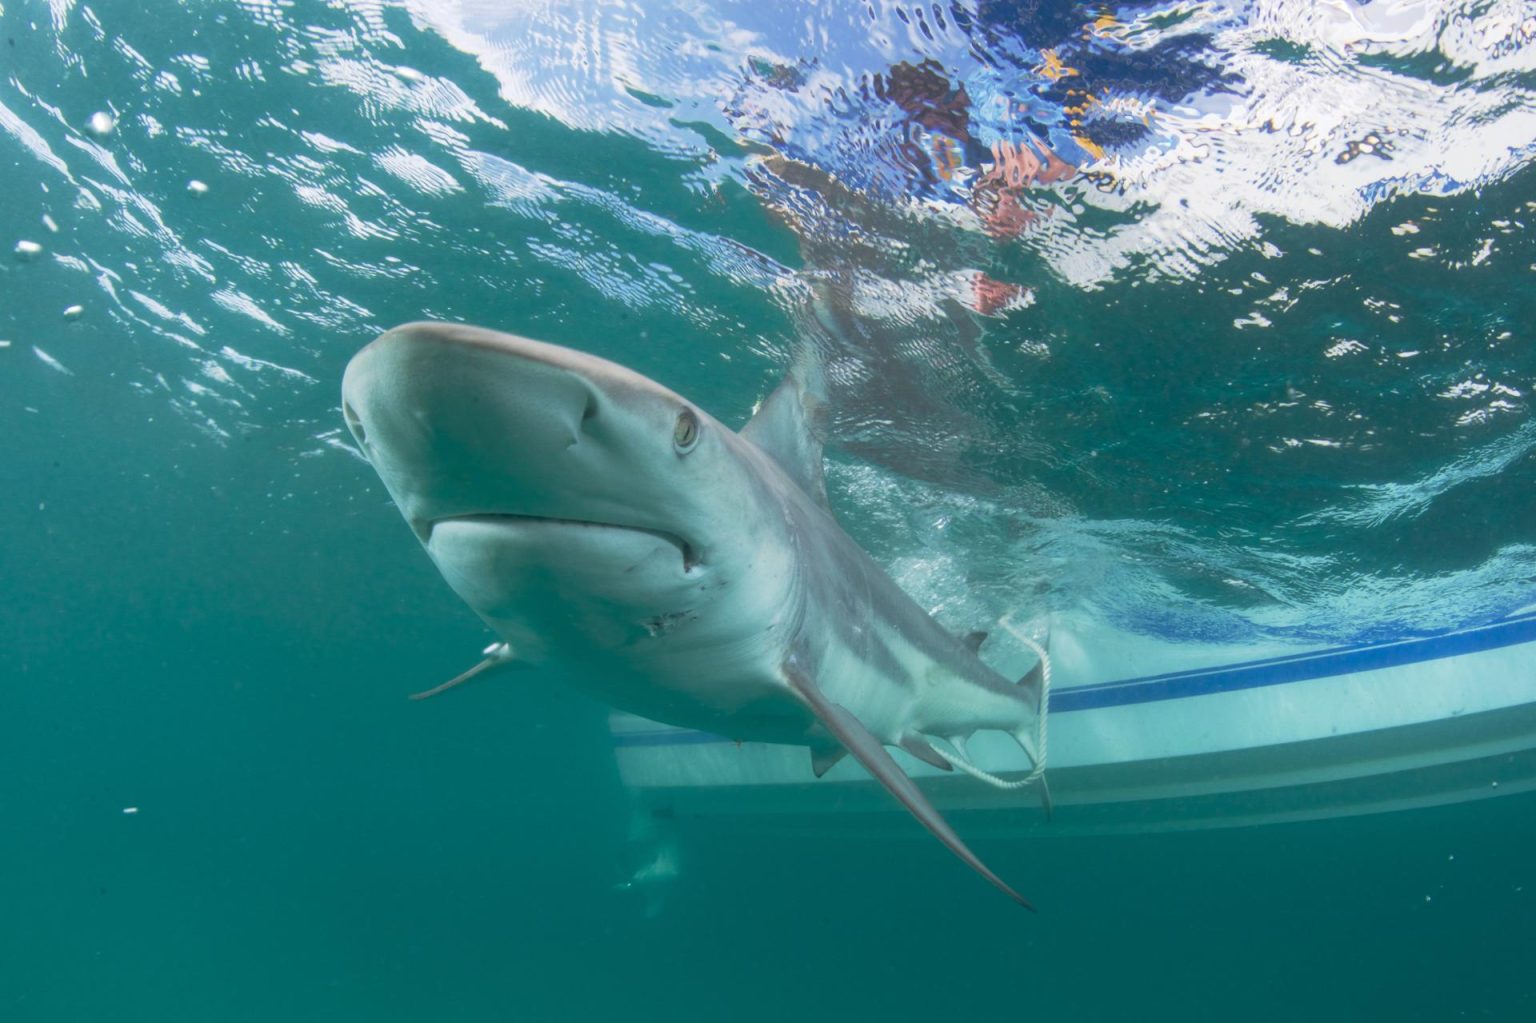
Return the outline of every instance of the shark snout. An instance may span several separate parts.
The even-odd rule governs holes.
[[[481,514],[559,515],[582,479],[584,425],[592,419],[598,396],[583,375],[543,357],[540,344],[496,335],[496,343],[486,343],[467,328],[413,325],[390,331],[360,351],[347,368],[343,384],[343,415],[350,432],[416,531],[422,537],[436,519]]]
[[[673,440],[680,399],[654,383],[606,360],[544,343],[472,327],[419,322],[395,328],[363,348],[348,365],[343,382],[343,416],[350,431],[421,541],[427,542],[437,522],[479,516],[511,516],[619,526],[669,534],[678,533],[671,512],[681,483],[669,477],[682,465]]]

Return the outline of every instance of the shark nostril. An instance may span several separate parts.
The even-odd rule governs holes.
[[[344,401],[343,406],[344,418],[349,430],[360,447],[366,449],[367,443],[366,431],[360,419],[350,403]]]

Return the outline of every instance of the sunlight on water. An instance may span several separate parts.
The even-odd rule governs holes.
[[[1530,539],[1513,517],[1388,556],[1361,553],[1349,534],[1417,520],[1469,489],[1508,486],[1529,453],[1530,348],[1518,302],[1535,262],[1522,192],[1501,187],[1536,147],[1532,26],[1521,5],[1170,5],[1098,10],[1092,19],[992,2],[973,7],[828,7],[783,20],[762,5],[493,4],[420,2],[314,9],[264,4],[193,13],[177,32],[156,34],[88,8],[12,9],[9,24],[55,43],[23,50],[0,101],[0,122],[33,186],[15,195],[12,281],[40,297],[17,314],[16,347],[61,374],[94,362],[87,335],[136,337],[121,378],[221,442],[270,422],[267,395],[326,385],[331,354],[397,320],[432,316],[546,330],[640,366],[686,365],[676,383],[714,387],[706,359],[745,358],[743,409],[807,329],[834,353],[842,450],[931,483],[922,501],[982,500],[986,516],[1021,516],[1004,543],[931,536],[929,554],[960,574],[1010,565],[986,615],[1032,592],[1056,609],[1097,601],[1108,572],[1144,600],[1301,635],[1330,636],[1403,627],[1432,608],[1435,622],[1472,621],[1528,602],[1531,573],[1499,571]],[[588,333],[561,311],[571,300],[627,325]],[[1368,596],[1406,586],[1425,595],[1408,606]],[[1058,549],[1072,571],[1041,570],[1043,548]],[[845,495],[874,516],[876,489]]]

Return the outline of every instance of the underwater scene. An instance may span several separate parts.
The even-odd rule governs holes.
[[[1019,0],[0,0],[0,1021],[985,1020],[1536,1020],[1536,6],[1526,0],[1160,0],[1094,4]]]

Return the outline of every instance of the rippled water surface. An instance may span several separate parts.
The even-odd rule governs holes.
[[[1356,642],[1487,622],[1536,603],[1536,9],[1528,3],[736,3],[266,2],[132,4],[0,1],[0,579],[0,1015],[7,1019],[431,1019],[968,1017],[1272,1019],[1529,1018],[1531,803],[1524,797],[1389,817],[1196,836],[1050,840],[997,853],[1028,873],[1047,915],[1022,922],[934,850],[723,837],[696,851],[674,906],[652,921],[609,890],[624,873],[624,810],[600,710],[546,686],[415,706],[398,697],[457,671],[487,640],[416,548],[340,422],[337,385],[350,354],[389,325],[424,318],[474,322],[577,347],[632,365],[738,425],[806,343],[832,373],[832,501],[848,529],[939,619],[963,631],[1007,613],[1079,615],[1161,640]]]

